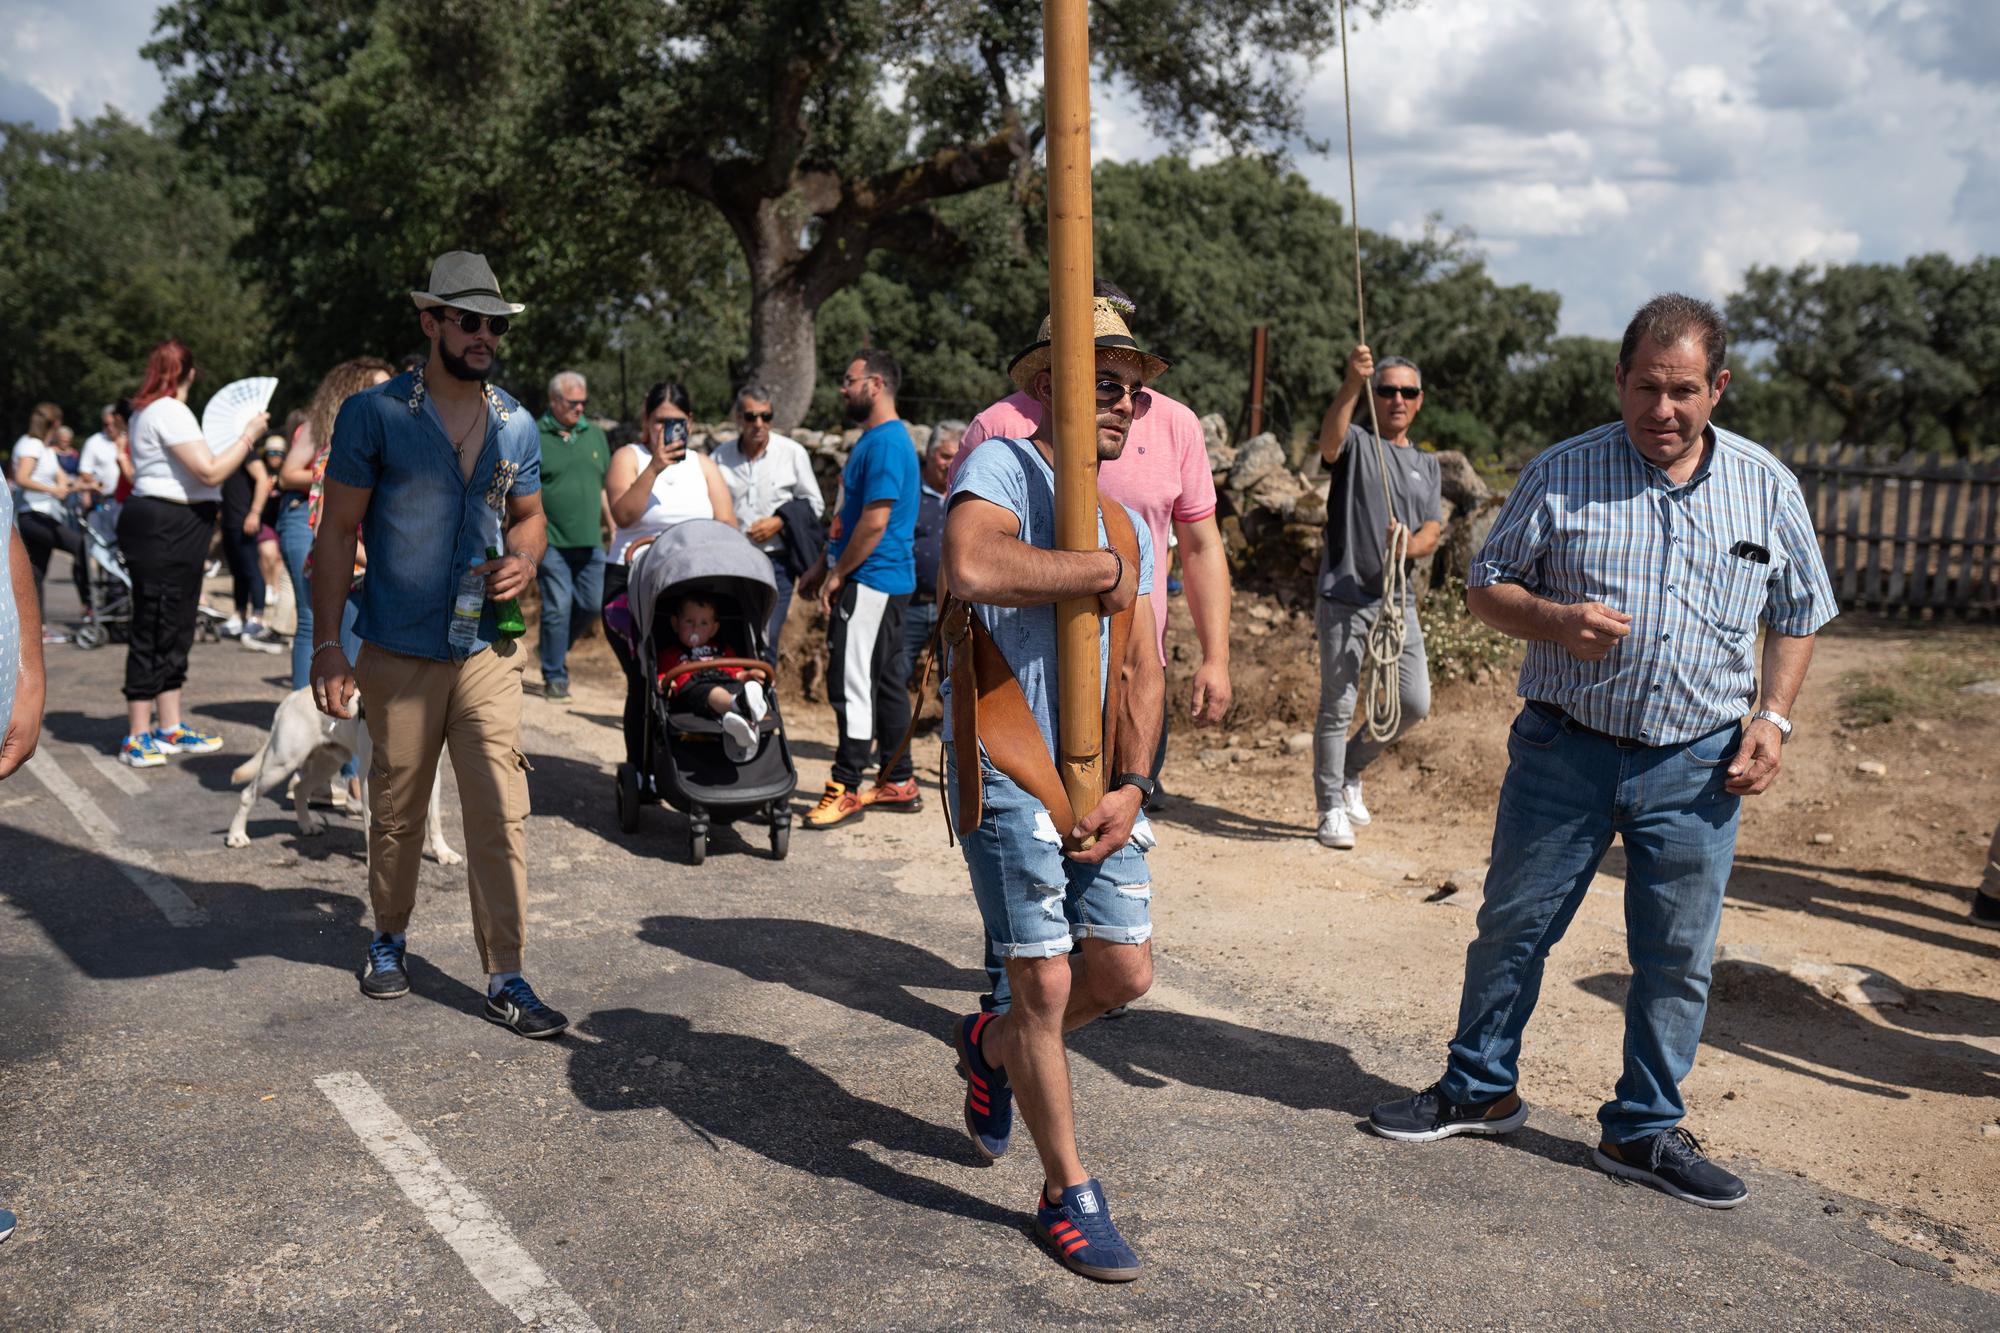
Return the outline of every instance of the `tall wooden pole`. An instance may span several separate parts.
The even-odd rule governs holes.
[[[1088,14],[1087,0],[1045,0],[1044,23],[1046,132],[1056,507],[1056,542],[1058,549],[1082,551],[1099,549],[1093,315],[1093,253]],[[1099,651],[1100,625],[1095,598],[1066,601],[1057,607],[1059,668],[1058,766],[1073,809],[1079,817],[1096,807],[1105,791]]]
[[[1248,436],[1253,438],[1263,432],[1267,338],[1267,327],[1260,325],[1253,328],[1252,336],[1250,402],[1249,409]]]

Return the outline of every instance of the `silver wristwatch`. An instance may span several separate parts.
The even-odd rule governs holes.
[[[1781,740],[1787,741],[1791,738],[1794,728],[1790,719],[1772,709],[1762,709],[1753,714],[1753,720],[1763,720],[1771,723],[1781,732]]]

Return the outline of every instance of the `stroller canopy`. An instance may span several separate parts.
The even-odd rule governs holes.
[[[627,596],[637,635],[641,643],[653,636],[655,609],[664,594],[694,591],[697,584],[705,591],[735,599],[759,637],[775,605],[777,590],[770,559],[734,527],[713,519],[690,519],[668,529],[635,556],[629,574]]]

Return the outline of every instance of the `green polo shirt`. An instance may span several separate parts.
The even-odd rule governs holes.
[[[538,421],[541,450],[542,501],[548,527],[548,545],[564,549],[602,546],[600,500],[610,459],[610,446],[604,431],[584,417],[566,434],[550,413],[545,412]]]

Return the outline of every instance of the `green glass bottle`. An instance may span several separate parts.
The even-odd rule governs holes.
[[[517,639],[525,634],[526,627],[519,601],[515,598],[509,598],[498,603],[495,609],[496,618],[495,629],[499,638],[503,640]],[[489,546],[486,553],[489,560],[498,560],[502,553],[498,548]]]

